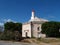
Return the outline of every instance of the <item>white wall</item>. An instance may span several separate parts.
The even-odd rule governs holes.
[[[22,27],[22,37],[26,37],[26,33],[27,31],[27,36],[30,37],[31,37],[31,25],[29,24],[23,24]]]
[[[36,37],[40,36],[39,35],[38,32],[42,32],[41,31],[42,29],[41,28],[41,24],[34,24],[33,32],[33,36]],[[38,30],[37,28],[39,27],[39,31]]]

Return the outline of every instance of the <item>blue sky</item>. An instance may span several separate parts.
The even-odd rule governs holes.
[[[35,11],[35,16],[37,16],[37,17],[46,19],[50,21],[60,21],[60,0],[0,0],[0,25],[3,25],[3,23],[8,21],[19,22],[23,22],[21,23],[28,21],[30,19],[32,10],[33,8]]]

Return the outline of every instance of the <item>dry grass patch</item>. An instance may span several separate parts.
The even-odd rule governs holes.
[[[46,43],[51,43],[56,42],[60,42],[60,38],[39,38],[38,41]]]

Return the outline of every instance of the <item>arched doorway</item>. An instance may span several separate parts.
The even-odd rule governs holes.
[[[26,32],[26,38],[30,38],[28,36],[28,32]]]
[[[27,31],[26,33],[26,38],[27,36]]]

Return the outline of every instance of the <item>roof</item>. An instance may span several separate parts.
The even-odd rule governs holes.
[[[37,21],[42,22],[48,22],[48,20],[36,17],[33,18],[35,19],[30,19],[29,22]]]
[[[48,20],[36,17],[35,15],[34,17],[34,12],[35,14],[34,10],[32,10],[32,14],[31,19],[27,22],[22,24],[27,24],[32,22],[37,23],[41,23],[48,22]]]

